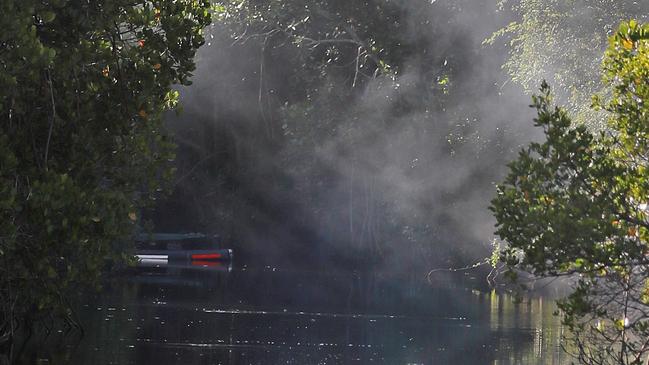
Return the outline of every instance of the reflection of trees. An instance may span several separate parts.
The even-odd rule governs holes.
[[[497,333],[514,328],[525,328],[529,330],[532,338],[528,344],[512,349],[511,344],[504,341],[499,342],[499,353],[504,355],[503,361],[507,361],[511,364],[567,364],[570,358],[561,352],[561,343],[563,332],[560,316],[554,315],[557,308],[554,301],[540,296],[521,299],[506,293],[500,294],[493,291],[487,295],[490,305],[490,327]]]
[[[212,275],[195,276],[182,272],[178,279],[218,283],[213,289],[198,284],[185,286],[141,281],[115,284],[93,307],[83,309],[89,333],[75,352],[67,354],[73,362],[80,358],[81,363],[143,363],[154,362],[176,364],[189,361],[198,364],[222,363],[232,365],[244,363],[269,364],[292,362],[300,364],[363,362],[373,359],[378,363],[433,363],[482,364],[496,362],[500,364],[561,364],[557,353],[559,337],[558,318],[551,315],[554,308],[538,297],[518,304],[512,296],[471,291],[456,287],[431,288],[421,277],[411,280],[375,273],[325,273],[260,270],[252,270],[219,277]]]

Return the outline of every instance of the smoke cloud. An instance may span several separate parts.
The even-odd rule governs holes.
[[[459,2],[455,9],[437,3],[402,1],[404,30],[398,37],[418,47],[404,61],[394,80],[381,76],[363,84],[352,100],[341,102],[337,91],[324,86],[308,100],[296,101],[285,86],[293,71],[286,63],[262,60],[259,42],[233,45],[225,28],[216,25],[208,38],[210,43],[200,51],[194,85],[182,91],[184,111],[180,116],[168,118],[179,145],[179,176],[190,173],[177,187],[173,200],[194,201],[196,208],[184,207],[184,219],[166,219],[167,225],[215,231],[234,241],[247,256],[317,258],[343,261],[371,257],[371,261],[409,267],[416,261],[426,266],[466,263],[487,254],[495,225],[487,206],[506,170],[506,164],[526,142],[539,137],[540,131],[534,130],[528,96],[508,81],[501,68],[507,54],[501,46],[482,47],[481,42],[510,20],[511,14],[496,11],[495,4],[467,1]],[[270,51],[274,61],[295,57],[287,50]],[[449,75],[448,84],[438,83],[443,75]]]

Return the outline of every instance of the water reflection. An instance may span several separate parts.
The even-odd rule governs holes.
[[[287,270],[269,267],[232,269],[226,266],[146,268],[111,283],[92,304],[82,307],[81,312],[87,331],[83,338],[51,341],[48,345],[26,351],[25,362],[33,362],[35,358],[48,359],[55,363],[98,364],[326,364],[369,363],[392,364],[561,364],[568,360],[559,350],[560,327],[552,303],[537,297],[518,304],[511,296],[468,289],[465,283],[446,279],[432,289],[419,274],[406,277],[378,272]]]
[[[490,313],[490,327],[496,334],[508,329],[526,332],[532,334],[532,341],[526,344],[520,349],[515,348],[521,344],[502,338],[499,342],[498,349],[500,359],[495,359],[494,364],[558,364],[569,363],[569,357],[560,351],[560,340],[563,333],[559,318],[553,315],[556,309],[555,303],[542,297],[527,298],[521,302],[509,294],[498,294],[494,291],[487,294],[480,294],[489,297]]]

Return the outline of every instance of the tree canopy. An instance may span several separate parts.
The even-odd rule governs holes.
[[[215,2],[215,9],[219,19],[231,26],[232,35],[237,42],[243,43],[253,39],[261,40],[264,46],[277,46],[282,43],[308,52],[296,52],[309,70],[319,70],[330,75],[349,76],[348,85],[355,85],[375,76],[379,73],[386,73],[390,71],[389,63],[398,59],[398,54],[408,47],[399,43],[399,33],[404,24],[400,23],[405,10],[400,4],[385,2],[355,2],[332,0],[323,0],[268,2],[227,0]],[[313,74],[318,79],[318,72]]]
[[[526,91],[532,92],[543,78],[556,88],[556,92],[576,122],[583,123],[595,128],[605,127],[605,115],[591,108],[590,101],[591,95],[604,89],[599,76],[602,56],[607,44],[607,36],[613,33],[620,21],[635,18],[642,21],[649,10],[648,2],[629,0],[601,0],[591,1],[559,0],[555,1],[537,0],[520,0],[510,2],[502,1],[503,6],[514,11],[518,19],[497,32],[486,42],[491,43],[501,36],[507,38],[510,48],[509,57],[503,66],[513,81],[523,86]]]
[[[491,206],[497,221],[497,234],[509,244],[502,254],[502,259],[511,270],[523,270],[542,277],[572,277],[576,281],[573,293],[560,302],[565,324],[572,330],[570,350],[585,364],[641,364],[649,350],[648,256],[649,252],[649,176],[647,172],[649,161],[649,107],[645,104],[649,99],[649,26],[630,21],[622,24],[610,38],[604,61],[604,83],[612,88],[611,97],[604,97],[596,103],[609,117],[606,132],[593,133],[583,125],[575,126],[565,110],[552,106],[548,84],[543,85],[541,95],[533,97],[533,105],[539,114],[534,123],[545,131],[544,142],[530,144],[509,167],[509,175],[498,188],[498,194]]]
[[[130,258],[130,237],[137,222],[140,208],[154,197],[172,171],[168,163],[173,157],[173,147],[162,128],[161,116],[176,105],[178,94],[171,85],[188,83],[194,67],[194,53],[204,42],[202,31],[211,19],[208,0],[119,0],[93,1],[61,0],[45,2],[33,0],[11,0],[0,3],[0,157],[0,335],[13,332],[19,320],[55,313],[70,319],[69,294],[88,285],[98,285],[101,270],[109,262],[124,262]]]

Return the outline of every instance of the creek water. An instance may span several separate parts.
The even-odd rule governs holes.
[[[84,304],[78,312],[86,330],[84,335],[49,336],[37,345],[29,345],[21,359],[26,363],[107,364],[300,364],[564,364],[570,360],[560,349],[561,321],[555,316],[552,301],[539,297],[517,302],[512,297],[485,290],[471,289],[470,280],[435,279],[433,285],[428,284],[420,272],[412,275],[391,274],[390,270],[366,272],[328,269],[300,270],[267,266],[253,267],[210,266],[142,268],[110,282],[91,304]]]

